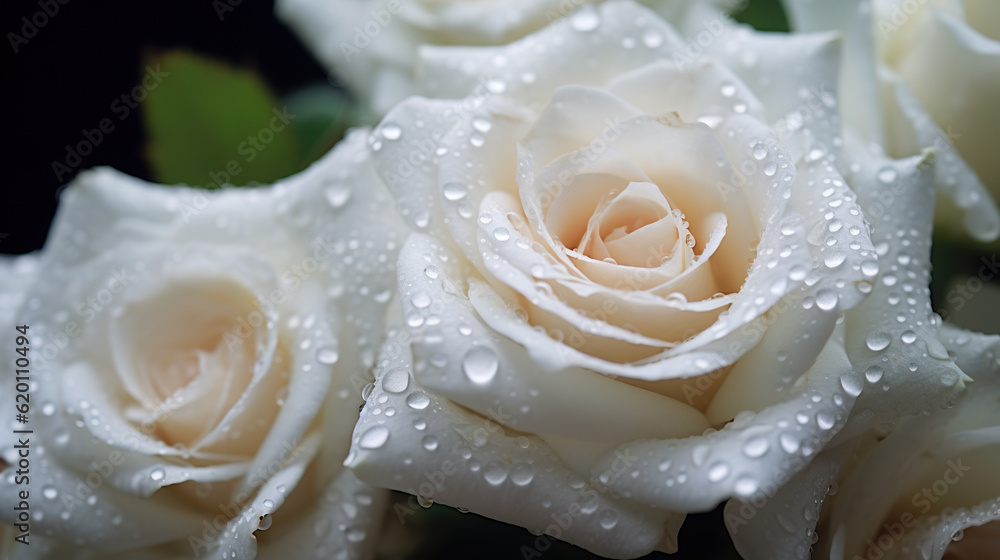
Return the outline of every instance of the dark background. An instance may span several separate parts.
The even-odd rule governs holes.
[[[284,25],[273,16],[273,2],[245,0],[219,17],[211,0],[185,1],[156,0],[96,2],[74,0],[58,5],[59,11],[14,53],[7,33],[22,35],[23,20],[42,10],[37,1],[3,1],[0,9],[3,37],[0,53],[7,122],[4,127],[5,176],[0,181],[0,235],[0,253],[21,253],[40,248],[56,208],[58,189],[80,170],[106,164],[137,177],[151,178],[145,155],[145,132],[143,114],[137,109],[122,120],[110,107],[114,101],[140,84],[145,72],[143,60],[147,55],[182,48],[236,65],[255,69],[280,97],[312,83],[326,83],[326,73]],[[104,118],[111,118],[115,126],[73,172],[58,180],[52,168],[53,161],[65,161],[67,145],[75,145],[84,139],[83,130],[95,129]]]

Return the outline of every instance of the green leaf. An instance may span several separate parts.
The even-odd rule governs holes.
[[[785,32],[790,30],[789,22],[780,0],[744,0],[741,5],[732,15],[735,20],[748,24],[760,31]]]
[[[216,189],[223,184],[244,185],[260,182],[272,182],[301,170],[304,166],[298,138],[292,124],[296,119],[253,71],[237,68],[187,52],[177,51],[147,58],[147,64],[165,74],[160,84],[150,89],[143,105],[148,135],[148,158],[155,180],[164,183],[181,183]]]
[[[325,85],[318,85],[305,88],[285,97],[290,112],[296,115],[292,125],[301,144],[303,161],[308,162],[314,161],[331,149],[343,136],[346,130],[352,125],[350,100],[344,92]]]

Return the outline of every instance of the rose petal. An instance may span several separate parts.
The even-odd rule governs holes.
[[[878,64],[877,46],[873,24],[873,11],[871,3],[860,0],[849,0],[834,2],[824,2],[812,0],[783,0],[795,31],[813,33],[828,30],[835,30],[842,34],[843,53],[837,94],[841,105],[840,113],[846,127],[865,141],[884,144],[885,129],[876,77],[876,68]],[[877,23],[888,23],[886,19],[879,17]],[[879,29],[882,36],[886,36],[885,30]]]
[[[496,306],[506,309],[493,289],[481,282],[471,281],[468,286],[457,284],[465,275],[453,255],[435,241],[419,234],[413,234],[400,256],[400,296],[416,363],[414,375],[424,387],[484,415],[496,407],[505,414],[504,424],[521,431],[595,441],[621,441],[635,433],[686,435],[703,431],[708,426],[699,412],[674,400],[611,380],[594,372],[565,366],[552,368],[543,375],[524,348],[505,339],[490,341],[491,325],[483,324],[498,317]],[[621,415],[623,405],[633,411],[630,415]],[[522,323],[519,328],[531,330],[538,338],[538,333]],[[570,384],[575,388],[571,393],[563,389]]]
[[[676,511],[695,512],[712,510],[720,501],[736,496],[746,501],[766,499],[767,489],[804,468],[817,450],[823,447],[846,422],[855,397],[841,387],[840,378],[852,370],[840,334],[835,332],[798,389],[783,401],[755,414],[746,412],[717,432],[681,439],[638,439],[622,445],[613,453],[605,454],[594,466],[593,473],[600,473],[611,467],[617,456],[631,456],[630,467],[640,475],[616,478],[608,484],[614,493],[656,507]]]
[[[726,23],[704,51],[705,55],[717,58],[742,79],[764,105],[767,122],[773,124],[780,138],[795,159],[810,153],[835,154],[839,152],[840,121],[836,96],[840,62],[840,40],[834,33],[767,33],[754,31],[749,26]],[[692,12],[684,29],[698,29],[702,20],[726,20],[708,6],[700,6]]]
[[[749,502],[731,498],[726,504],[724,516],[727,528],[736,549],[743,558],[776,557],[800,560],[808,560],[811,556],[817,521],[828,493],[834,492],[836,478],[855,452],[858,442],[849,442],[822,452],[805,468],[796,474],[784,477],[784,484],[773,486],[766,501]]]
[[[995,470],[1000,434],[994,413],[1000,385],[995,357],[1000,345],[1000,337],[981,335],[947,326],[941,329],[942,340],[951,352],[955,352],[964,368],[977,379],[974,391],[968,391],[953,409],[935,411],[932,415],[905,418],[889,436],[861,458],[862,462],[843,481],[829,511],[829,530],[834,536],[824,547],[834,547],[846,556],[864,551],[868,539],[877,538],[885,526],[897,524],[908,514],[905,533],[894,539],[893,553],[900,557],[909,557],[921,550],[927,558],[940,559],[956,531],[1000,518],[998,511],[1000,488],[991,472]],[[942,479],[948,481],[947,492],[931,501],[920,495],[920,490]]]
[[[365,407],[354,435],[354,444],[346,464],[360,478],[374,484],[394,488],[506,522],[549,533],[598,554],[614,558],[633,558],[652,551],[664,536],[665,520],[674,515],[617,499],[573,472],[538,438],[507,432],[492,420],[464,410],[430,392],[425,392],[410,372],[412,367],[406,336],[401,330],[386,345],[377,376],[379,380]],[[569,521],[557,526],[554,521],[565,517]],[[396,412],[390,416],[385,414],[390,408]]]
[[[939,152],[936,182],[938,187],[964,214],[964,225],[969,233],[983,241],[995,239],[1000,233],[1000,213],[984,185],[1000,184],[1000,173],[995,172],[993,153],[983,145],[992,141],[995,128],[979,111],[968,108],[992,104],[1000,89],[1000,42],[988,40],[977,34],[951,16],[932,9],[920,37],[897,66],[900,78],[888,74],[883,77],[888,89],[886,101],[905,117],[906,122],[890,121],[890,148],[895,156],[910,155],[916,152],[911,146],[915,139],[919,147],[932,147]],[[953,99],[963,99],[957,106]]]
[[[661,58],[669,58],[684,45],[674,30],[649,10],[631,2],[605,2],[587,14],[587,25],[580,25],[582,19],[564,18],[527,37],[499,47],[476,48],[423,46],[420,51],[423,92],[429,96],[441,98],[460,98],[471,95],[505,94],[522,101],[528,106],[537,109],[547,102],[556,88],[563,84],[602,85],[624,71],[642,66]],[[500,58],[506,63],[498,67],[493,63]]]
[[[888,423],[899,417],[925,412],[954,401],[963,391],[968,378],[954,363],[936,338],[940,320],[931,310],[928,287],[930,274],[930,237],[933,213],[933,171],[926,158],[915,157],[904,160],[888,160],[871,156],[856,150],[857,172],[849,179],[858,194],[858,201],[873,226],[872,240],[880,262],[879,275],[865,305],[854,308],[846,314],[847,347],[856,371],[865,374],[866,382],[849,425],[841,437],[848,438],[865,430]]]

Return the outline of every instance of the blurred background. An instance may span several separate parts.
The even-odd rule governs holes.
[[[42,18],[34,15],[42,9],[36,1],[4,0],[0,12],[5,43],[0,49],[7,122],[4,127],[6,174],[0,185],[0,253],[20,254],[41,248],[58,204],[58,191],[80,171],[105,164],[146,180],[212,188],[222,181],[244,186],[270,182],[302,169],[332,147],[348,127],[373,122],[273,14],[273,2],[241,0],[146,0],[142,2],[91,2],[58,0],[58,13]],[[379,546],[379,559],[471,557],[486,559],[522,558],[522,545],[530,549],[536,538],[525,530],[437,505],[400,519],[389,509]],[[998,320],[978,305],[1000,309],[998,280],[982,282],[975,278],[984,258],[996,257],[1000,246],[967,245],[952,239],[935,239],[933,294],[939,309],[966,326],[997,333]],[[681,555],[654,554],[648,558],[738,558],[725,531],[720,510],[689,517],[680,535]],[[766,31],[786,31],[789,26],[777,0],[752,0],[735,18]],[[597,558],[558,541],[543,554],[546,559]],[[956,288],[974,292],[976,303],[954,311],[943,307]],[[287,126],[261,137],[259,133],[285,108],[296,117]],[[394,500],[406,507],[408,496],[395,493]],[[239,172],[227,168],[228,162],[240,159]]]

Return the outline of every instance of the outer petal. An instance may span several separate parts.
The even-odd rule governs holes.
[[[744,413],[717,432],[679,440],[639,440],[628,443],[599,460],[592,471],[596,474],[609,469],[618,455],[638,457],[632,464],[639,476],[619,477],[610,482],[611,491],[640,502],[675,511],[706,511],[733,496],[749,501],[766,497],[768,490],[806,466],[814,453],[828,443],[847,420],[855,396],[841,386],[841,378],[851,370],[840,335],[835,333],[831,338],[795,395],[758,413]]]
[[[354,444],[346,463],[360,479],[416,494],[427,500],[433,500],[546,533],[610,558],[632,558],[651,552],[663,538],[664,525],[671,514],[618,499],[571,471],[540,438],[507,431],[494,421],[501,411],[494,411],[491,418],[475,415],[423,389],[412,376],[412,363],[405,333],[399,330],[386,344],[377,375],[378,380],[355,431]],[[564,520],[560,527],[553,519]]]
[[[932,167],[928,157],[894,161],[871,157],[856,151],[858,170],[851,178],[858,194],[859,203],[873,226],[872,239],[881,264],[878,279],[867,302],[846,314],[847,350],[857,374],[864,374],[866,381],[848,427],[841,436],[847,438],[873,427],[885,425],[902,416],[915,414],[952,403],[963,391],[968,378],[954,363],[936,337],[941,320],[931,311],[929,295],[930,265],[930,231],[932,227],[933,205]]]
[[[885,550],[885,558],[905,558],[918,557],[940,560],[951,543],[953,534],[963,529],[1000,519],[1000,488],[994,475],[1000,444],[1000,431],[995,411],[1000,392],[1000,367],[996,360],[1000,337],[966,332],[949,326],[942,329],[942,341],[957,357],[961,366],[977,379],[974,391],[969,391],[954,408],[926,416],[904,419],[890,435],[862,457],[860,463],[848,474],[828,511],[827,534],[821,543],[822,557],[849,558],[870,548],[869,539]],[[934,501],[928,500],[922,489],[946,483],[946,491],[933,493]],[[891,547],[881,546],[887,541],[883,531],[891,536]]]

